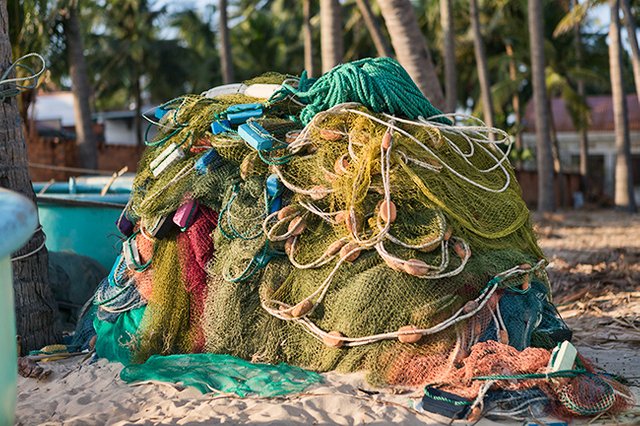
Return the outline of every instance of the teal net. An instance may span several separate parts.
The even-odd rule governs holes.
[[[184,354],[186,355],[152,356],[143,364],[129,366],[123,369],[120,376],[127,383],[152,380],[164,381],[194,387],[203,393],[215,392],[232,393],[242,397],[253,395],[265,397],[271,397],[301,392],[310,386],[321,382],[323,378],[319,374],[284,364],[277,365],[252,363],[233,356],[212,354]]]

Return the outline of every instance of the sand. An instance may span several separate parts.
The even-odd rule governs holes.
[[[193,388],[182,388],[160,383],[147,383],[130,386],[119,380],[119,365],[101,360],[94,364],[78,366],[78,361],[69,360],[56,365],[52,380],[40,383],[34,380],[21,379],[19,384],[18,405],[18,424],[56,424],[89,425],[98,424],[121,425],[141,425],[164,424],[193,425],[226,423],[235,424],[242,423],[268,425],[285,424],[382,424],[395,423],[411,425],[416,424],[439,424],[436,419],[418,413],[411,409],[412,401],[408,395],[396,395],[388,394],[368,395],[365,391],[373,389],[364,381],[362,374],[339,375],[334,373],[325,374],[325,383],[308,388],[304,394],[286,398],[242,398],[226,395],[202,394]]]
[[[20,378],[18,384],[17,425],[140,425],[171,424],[183,425],[236,424],[280,425],[335,424],[377,424],[430,425],[449,424],[446,418],[420,413],[412,408],[421,395],[420,390],[410,393],[398,394],[374,388],[365,382],[363,373],[342,375],[335,373],[324,374],[325,382],[309,388],[302,394],[285,398],[246,398],[217,394],[202,395],[195,389],[159,383],[128,385],[118,379],[121,365],[100,360],[94,363],[79,357],[47,364],[52,370],[51,377],[42,381]],[[637,398],[640,397],[640,237],[640,217],[608,212],[570,213],[537,219],[541,245],[551,260],[550,272],[559,309],[575,332],[575,342],[581,352],[609,371],[627,377]],[[618,424],[640,424],[640,413],[637,408],[631,413],[617,419]],[[600,418],[596,424],[614,424],[612,419]],[[498,424],[483,419],[479,425]]]

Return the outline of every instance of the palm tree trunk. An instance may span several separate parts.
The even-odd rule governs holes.
[[[341,6],[339,0],[320,0],[321,38],[321,47],[322,67],[324,74],[343,61],[344,52],[343,39],[343,32]]]
[[[141,76],[139,71],[135,73],[134,79],[133,88],[135,100],[135,105],[134,126],[136,134],[136,138],[137,146],[140,147],[144,144],[144,140],[142,130],[143,123],[142,122],[142,97]],[[137,68],[140,66],[136,64],[135,67]]]
[[[554,119],[552,111],[551,99],[547,96],[547,106],[546,110],[548,117],[549,134],[551,142],[551,146],[553,162],[553,170],[559,184],[558,186],[560,205],[563,207],[569,205],[569,190],[564,175],[564,169],[562,165],[559,143]]]
[[[476,60],[478,77],[481,91],[481,95],[484,119],[486,124],[492,128],[494,125],[494,115],[490,83],[487,63],[487,59],[480,26],[479,15],[476,0],[470,0],[470,16],[471,26],[474,44],[474,51]]]
[[[49,286],[48,267],[48,254],[46,248],[38,249],[44,241],[44,232],[36,232],[29,242],[13,256],[18,256],[34,252],[34,254],[12,262],[13,269],[17,332],[21,339],[22,352],[40,348],[58,340],[56,326],[57,307]],[[35,202],[35,196],[31,184],[28,168],[25,140],[15,97],[11,97],[0,103],[0,186],[21,193]],[[8,32],[7,0],[0,0],[0,70],[6,70],[11,62],[11,48]]]
[[[455,51],[455,37],[452,10],[452,0],[440,0],[440,14],[443,36],[443,52],[445,75],[445,86],[446,104],[445,108],[447,112],[455,112],[457,101],[457,77]]]
[[[542,7],[542,0],[528,0],[528,14],[532,70],[532,81],[534,96],[535,117],[538,178],[538,209],[541,213],[555,210],[555,204],[553,162],[548,127],[547,100],[545,76],[545,64],[543,30]]]
[[[588,142],[588,124],[587,120],[583,120],[578,130],[579,136],[580,160],[579,158],[580,184],[580,189],[584,196],[584,200],[588,202],[590,198],[589,195],[589,181],[588,158],[588,153],[589,149]],[[582,50],[581,25],[574,25],[574,46],[576,53],[576,65],[581,68],[582,65]],[[581,99],[586,99],[585,81],[581,78],[577,78],[577,92]],[[576,6],[578,0],[572,0],[571,3],[572,8]]]
[[[516,130],[515,137],[515,146],[518,151],[523,148],[521,126],[521,112],[519,94],[519,92],[515,89],[512,98],[512,107],[514,115],[515,125]],[[509,75],[510,79],[515,85],[517,80],[517,67],[514,55],[513,46],[509,41],[505,45],[506,52],[509,58]],[[521,165],[519,160],[517,166]]]
[[[410,0],[379,0],[378,2],[384,19],[391,38],[392,43],[399,62],[403,66],[424,95],[438,108],[444,109],[445,104],[442,89],[425,39],[420,29]]]
[[[636,26],[631,11],[629,0],[621,0],[621,4],[624,12],[625,21],[624,19],[632,54],[632,62],[635,85],[637,95],[640,103],[640,50],[636,34]]]
[[[78,3],[70,5],[68,9],[66,18],[64,22],[64,29],[70,68],[70,75],[72,83],[72,90],[74,101],[74,110],[77,151],[80,167],[90,169],[98,169],[97,139],[92,127],[92,121],[90,104],[91,92],[84,53],[83,43],[78,16]]]
[[[617,207],[632,212],[636,212],[632,174],[629,129],[627,111],[626,98],[624,93],[621,66],[622,62],[620,36],[619,4],[619,0],[609,0],[611,16],[609,34],[610,39],[609,48],[610,71],[615,130],[616,161],[615,172],[615,185],[614,202]]]
[[[378,57],[392,57],[393,53],[386,39],[383,35],[378,22],[372,12],[367,0],[355,0],[363,18],[364,22],[373,41],[378,55]]]
[[[227,0],[219,0],[218,7],[219,5],[219,21],[220,43],[220,54],[222,78],[224,84],[228,84],[234,82],[234,71],[233,67],[229,37],[227,11]]]
[[[313,45],[311,19],[311,0],[303,0],[303,28],[304,48],[305,68],[308,77],[313,77],[315,72],[314,68],[313,57]]]

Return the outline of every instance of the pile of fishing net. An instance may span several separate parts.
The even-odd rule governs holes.
[[[148,147],[139,165],[131,200],[117,224],[125,236],[123,252],[93,298],[98,355],[130,365],[122,374],[148,379],[177,374],[172,358],[157,355],[201,353],[229,355],[256,363],[287,364],[315,371],[366,371],[369,382],[379,386],[422,387],[462,398],[476,415],[489,395],[505,391],[511,399],[534,391],[538,397],[517,400],[541,402],[551,412],[568,417],[620,412],[632,402],[625,387],[579,358],[563,370],[550,371],[552,349],[572,336],[552,305],[544,257],[535,239],[526,206],[508,160],[509,135],[466,117],[445,115],[432,106],[395,61],[385,58],[363,60],[338,66],[317,80],[268,74],[240,84],[219,87],[204,94],[181,96],[158,107],[146,135]]]

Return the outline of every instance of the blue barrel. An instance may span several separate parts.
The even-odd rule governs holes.
[[[98,194],[77,194],[52,194],[38,195],[37,198],[40,221],[47,238],[47,248],[51,251],[58,251],[71,252],[93,258],[109,271],[121,249],[121,240],[115,224],[122,210],[128,202],[129,194],[109,194],[102,196]]]

